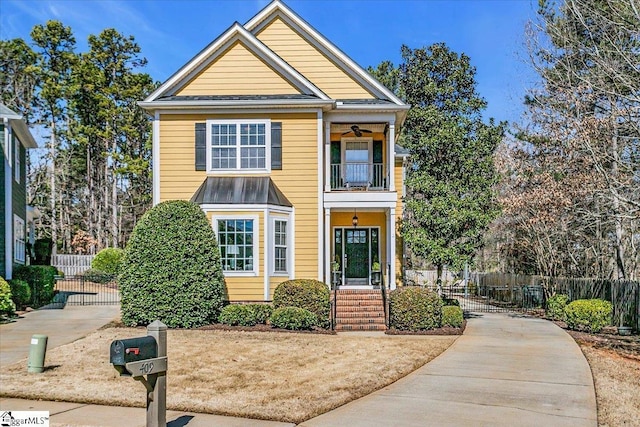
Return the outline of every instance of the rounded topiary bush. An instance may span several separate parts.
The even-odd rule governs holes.
[[[217,321],[226,293],[220,260],[220,254],[214,232],[204,213],[196,204],[185,201],[168,201],[159,204],[148,211],[137,224],[126,247],[119,278],[121,298],[122,321],[127,325],[146,325],[158,319],[170,327],[197,327]]]
[[[114,275],[119,274],[122,260],[124,256],[124,251],[119,248],[105,248],[97,253],[91,264],[91,269]]]
[[[270,323],[273,327],[291,330],[307,330],[311,329],[315,326],[317,326],[317,315],[308,310],[297,307],[281,307],[274,310],[270,318]]]
[[[442,300],[437,293],[418,287],[406,287],[396,289],[390,293],[390,327],[402,330],[417,331],[437,328],[441,325],[442,315]]]
[[[23,280],[15,279],[9,281],[11,292],[11,297],[17,307],[20,308],[25,307],[29,302],[31,298],[31,289],[28,283]]]
[[[459,306],[455,305],[442,307],[442,319],[441,326],[445,327],[451,327],[458,328],[462,326],[464,319],[463,310]]]
[[[317,316],[317,325],[326,329],[329,325],[330,301],[330,293],[327,285],[319,281],[311,279],[296,279],[280,283],[275,289],[273,299],[273,305],[275,309],[283,307],[296,307],[305,309],[313,313]]]
[[[569,300],[568,296],[563,294],[557,294],[552,296],[547,299],[546,316],[551,319],[556,320],[565,320],[565,308],[568,304]]]
[[[608,301],[597,299],[585,299],[573,301],[565,307],[565,321],[570,329],[584,330],[595,333],[599,332],[606,326],[610,324],[612,312],[612,304]]]
[[[219,322],[223,324],[234,326],[253,326],[258,323],[256,318],[255,311],[249,305],[235,304],[231,304],[223,308],[219,316]]]
[[[15,310],[15,306],[11,298],[11,290],[9,285],[4,278],[0,277],[0,314],[4,315],[8,315],[12,314]]]

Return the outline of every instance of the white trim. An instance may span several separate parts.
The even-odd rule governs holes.
[[[153,123],[152,146],[152,195],[153,199],[152,200],[153,206],[157,205],[160,201],[160,112],[156,111],[154,115]]]
[[[389,135],[387,143],[388,149],[387,159],[388,159],[387,163],[389,168],[388,177],[389,175],[389,191],[394,192],[396,191],[395,184],[395,141],[395,121],[389,123]]]
[[[338,208],[345,204],[347,205],[343,207],[352,207],[355,205],[358,207],[373,207],[386,208],[395,207],[397,200],[397,192],[381,191],[333,191],[324,194],[324,207]]]
[[[396,289],[396,212],[396,208],[390,208],[390,225],[389,229],[390,251],[389,260],[390,264],[389,285],[391,290]]]
[[[13,164],[14,174],[13,172],[15,182],[19,184],[21,183],[21,177],[22,163],[20,155],[20,150],[21,144],[20,140],[16,137],[14,137],[14,141],[12,149],[14,150],[14,154],[13,159],[14,160]]]
[[[332,243],[331,228],[331,209],[326,207],[325,212],[325,226],[324,230],[325,248],[324,258],[325,260],[324,264],[325,266],[325,281],[329,286],[330,290],[333,285],[332,282],[331,267],[333,260],[331,256]]]
[[[219,246],[220,244],[220,240],[218,234],[218,220],[253,220],[253,270],[247,271],[225,271],[223,268],[223,273],[225,277],[254,277],[259,276],[260,272],[259,263],[260,258],[259,247],[259,240],[260,226],[259,215],[236,214],[230,215],[214,215],[211,216],[212,226]]]
[[[265,235],[265,242],[270,242],[270,253],[273,254],[269,269],[269,275],[275,277],[284,277],[293,278],[291,275],[292,255],[291,246],[291,229],[293,228],[291,224],[290,217],[270,216],[269,219],[270,231],[269,236]],[[276,247],[275,238],[275,221],[283,222],[285,223],[286,251],[286,271],[275,271],[275,251]]]
[[[13,209],[12,202],[12,180],[13,180],[11,171],[12,167],[10,156],[8,158],[3,156],[5,172],[3,177],[5,190],[4,197],[5,198],[4,202],[5,230],[5,249],[4,253],[5,261],[5,271],[1,274],[7,279],[12,279],[13,255],[13,230],[12,213]],[[5,141],[5,147],[8,153],[11,152],[10,142],[7,130],[9,122],[8,119],[4,119],[5,129],[4,135]]]
[[[315,113],[316,108],[329,111],[335,105],[333,100],[308,99],[304,100],[294,99],[283,99],[261,100],[255,100],[188,100],[166,101],[139,101],[137,104],[142,108],[149,110],[184,110],[194,113],[200,109],[207,108],[207,113],[214,109],[218,114],[229,113],[237,113],[239,109],[246,110],[251,109],[252,112],[260,112],[273,113],[273,109],[279,112],[308,112],[312,109]]]
[[[331,261],[328,265],[332,263],[335,257],[335,233],[336,229],[342,229],[342,253],[340,254],[341,276],[341,286],[345,286],[345,289],[372,289],[371,280],[371,266],[374,262],[371,256],[371,246],[372,242],[371,233],[373,229],[377,230],[378,239],[377,258],[382,266],[381,257],[381,225],[363,226],[354,227],[354,226],[337,225],[330,228],[330,233],[329,240],[330,250],[333,256],[329,255]],[[368,256],[370,263],[367,275],[368,285],[346,285],[346,271],[344,268],[344,257],[345,247],[347,243],[345,230],[357,230],[359,229],[365,229],[369,230],[368,237],[368,243],[369,247]],[[386,253],[388,259],[389,253],[387,249]]]
[[[325,171],[324,180],[324,191],[328,192],[331,191],[331,179],[330,181],[331,171],[330,169],[331,165],[331,136],[330,138],[331,130],[331,122],[327,120],[324,124],[324,141],[325,145],[324,154],[324,167]]]
[[[161,113],[169,115],[174,114],[185,114],[186,111],[190,114],[198,114],[202,115],[209,114],[213,114],[217,115],[222,114],[238,114],[238,109],[213,109],[201,108],[201,106],[197,108],[179,109],[168,109],[158,108]],[[278,114],[301,113],[316,113],[323,110],[320,108],[303,108],[299,109],[295,108],[285,108],[276,110],[267,108],[259,108],[255,109],[244,109],[244,115]],[[272,119],[274,122],[280,119]]]
[[[318,196],[317,219],[317,234],[318,246],[317,250],[318,258],[317,265],[317,276],[319,281],[322,281],[323,275],[323,266],[324,262],[321,256],[324,252],[323,226],[324,220],[322,213],[324,201],[323,180],[323,145],[323,115],[322,111],[318,111],[316,120],[317,136],[317,192]]]
[[[356,122],[365,123],[388,122],[390,123],[395,121],[395,114],[392,112],[372,112],[360,113],[353,111],[334,111],[325,114],[327,120],[335,123]]]
[[[296,229],[295,212],[295,208],[292,208],[289,216],[291,221],[293,225],[291,228],[291,257],[290,274],[289,279],[295,279],[295,270],[296,262],[295,253],[296,255],[295,247],[296,235],[295,231]]]
[[[388,89],[374,78],[361,67],[329,41],[322,35],[279,0],[275,0],[261,11],[243,26],[255,34],[268,24],[267,19],[274,14],[290,24],[308,41],[331,59],[348,74],[365,87],[369,91],[387,98],[398,105],[406,105]]]
[[[263,284],[263,297],[265,301],[269,299],[270,278],[268,273],[270,270],[270,248],[267,247],[269,239],[270,228],[269,213],[268,207],[263,210],[264,224],[264,234],[263,238],[264,246],[264,265],[263,272],[264,270]]]
[[[289,214],[293,208],[282,206],[263,204],[201,204],[200,207],[203,211],[209,213],[209,212],[214,213],[220,211],[261,211],[268,208],[270,212],[283,213]]]
[[[226,48],[236,41],[243,41],[248,48],[255,54],[278,70],[284,78],[302,92],[309,92],[321,99],[330,99],[311,82],[272,51],[252,34],[237,22],[187,63],[148,97],[144,101],[151,102],[163,95],[174,93],[182,87],[181,85],[225,51]]]
[[[206,168],[207,174],[214,175],[227,175],[231,173],[235,175],[242,174],[269,174],[271,171],[271,119],[208,119],[206,122]],[[241,134],[240,129],[243,124],[265,124],[265,168],[241,168]],[[235,147],[236,151],[236,167],[225,169],[212,169],[211,165],[212,161],[211,128],[213,124],[226,125],[236,125],[236,144],[233,146],[219,146],[222,148],[228,148]],[[260,148],[260,146],[243,146],[246,148]]]
[[[26,260],[26,235],[25,220],[14,213],[13,218],[13,258],[12,262],[19,264],[25,264]],[[22,237],[21,241],[18,240],[19,235],[16,231],[21,231]],[[19,243],[21,243],[21,248],[17,248]],[[21,254],[21,257],[17,256]]]

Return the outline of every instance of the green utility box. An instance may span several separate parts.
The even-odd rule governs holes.
[[[36,335],[32,335],[31,342],[28,363],[28,372],[33,373],[42,373],[44,370],[44,364],[48,339],[47,335]]]

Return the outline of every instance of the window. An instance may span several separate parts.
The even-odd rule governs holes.
[[[287,273],[288,269],[287,258],[287,249],[288,245],[287,242],[287,221],[283,220],[274,220],[274,273]]]
[[[20,145],[21,147],[20,141],[16,138],[14,138],[14,178],[17,183],[20,183],[21,179],[21,166]]]
[[[211,171],[232,170],[257,170],[264,171],[268,169],[270,152],[268,148],[270,144],[270,121],[225,121],[209,120],[208,125],[208,137],[209,145],[208,154],[210,159],[209,163]]]
[[[216,229],[220,247],[222,266],[225,272],[245,272],[257,273],[257,266],[255,262],[257,259],[257,238],[255,238],[257,231],[254,219],[224,218],[226,219],[216,219],[217,225]]]
[[[14,261],[20,263],[25,263],[25,223],[23,219],[15,215],[14,216],[14,226],[13,230],[14,242]]]

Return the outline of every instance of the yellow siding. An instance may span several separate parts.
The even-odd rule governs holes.
[[[273,121],[282,121],[283,170],[273,170],[270,175],[274,182],[294,206],[295,212],[295,277],[300,278],[318,278],[318,178],[317,123],[315,114],[304,113],[296,114],[283,114],[207,115],[201,114],[161,115],[160,128],[160,151],[159,155],[160,171],[160,193],[159,202],[174,199],[189,200],[207,176],[206,171],[194,171],[195,156],[194,151],[195,123],[204,122],[208,119],[232,119],[269,118]],[[260,277],[227,278],[227,285],[231,300],[264,300],[264,274],[268,274],[263,266],[264,256],[264,220],[261,213],[260,234],[261,244],[259,256],[260,268]],[[274,277],[270,279],[272,293],[275,285],[286,278]]]
[[[257,57],[240,42],[236,42],[225,52],[177,93],[177,95],[257,95],[280,94],[296,94],[300,92],[259,58]]]
[[[331,98],[336,99],[369,99],[374,97],[358,83],[303,38],[278,17],[255,36],[264,43]]]
[[[399,227],[400,221],[403,216],[403,204],[402,200],[403,190],[403,168],[401,160],[395,160],[394,180],[397,193],[396,214],[396,222],[397,226],[396,235],[396,286],[402,286],[402,276],[403,248],[404,246]]]

